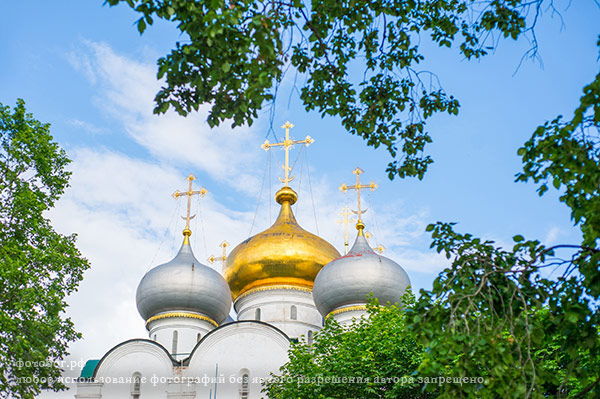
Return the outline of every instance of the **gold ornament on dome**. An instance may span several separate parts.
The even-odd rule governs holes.
[[[286,137],[284,141],[276,143],[270,143],[267,139],[261,146],[266,152],[272,147],[283,147],[285,154],[285,163],[282,167],[284,170],[284,178],[279,178],[282,183],[288,188],[290,182],[295,178],[290,175],[291,171],[291,167],[289,165],[289,154],[290,150],[294,145],[299,144],[305,144],[307,147],[315,141],[308,134],[304,140],[291,140],[289,133],[290,128],[295,126],[288,121],[282,126],[286,132]]]
[[[196,215],[191,215],[191,202],[192,196],[197,195],[204,197],[208,192],[207,188],[202,187],[198,190],[193,190],[192,186],[193,182],[196,178],[192,173],[185,179],[189,182],[188,186],[188,190],[183,192],[177,190],[172,194],[173,198],[177,199],[183,196],[187,196],[187,208],[186,217],[182,216],[181,218],[186,221],[186,225],[183,231],[184,239],[184,244],[189,244],[189,237],[192,233],[190,227],[190,221],[195,218]]]
[[[286,133],[285,140],[278,143],[265,142],[261,147],[266,150],[274,147],[283,147],[285,153],[284,178],[280,179],[284,185],[276,194],[275,199],[281,206],[280,212],[274,224],[268,229],[249,238],[241,243],[228,255],[223,274],[230,287],[234,300],[239,299],[244,293],[257,292],[266,289],[290,289],[311,290],[316,276],[323,266],[340,256],[339,252],[329,243],[299,226],[290,207],[298,200],[297,193],[288,186],[293,179],[289,159],[289,152],[292,146],[299,144],[309,145],[315,141],[308,135],[305,140],[291,140],[289,131],[294,125],[287,121],[282,127]]]
[[[215,256],[211,254],[207,260],[211,265],[217,261],[223,262],[222,263],[222,268],[223,270],[225,266],[225,262],[227,259],[227,255],[226,250],[227,252],[227,248],[230,244],[226,241],[224,241],[219,245],[222,249],[222,256],[218,257],[215,257]]]
[[[344,254],[345,256],[348,252],[349,248],[348,233],[348,224],[353,221],[353,219],[348,217],[352,215],[352,213],[348,206],[344,206],[343,210],[338,214],[342,217],[342,219],[337,221],[337,223],[344,224]]]
[[[362,214],[366,213],[368,209],[361,209],[361,198],[360,193],[361,189],[365,189],[368,188],[372,191],[378,188],[378,185],[372,181],[368,184],[360,184],[360,175],[364,173],[364,171],[358,167],[351,173],[356,174],[356,184],[349,186],[344,183],[339,187],[340,191],[345,192],[352,189],[357,191],[357,210],[352,212],[358,216],[358,219],[356,227],[361,234],[364,228],[364,224],[362,221]]]
[[[316,275],[324,265],[341,256],[339,252],[329,243],[299,226],[293,214],[291,207],[297,200],[297,195],[294,190],[287,186],[280,189],[276,195],[276,201],[282,206],[278,218],[270,228],[246,240],[240,244],[229,254],[224,271],[224,276],[230,287],[234,300],[246,292],[259,287],[272,286],[292,286],[312,288]]]

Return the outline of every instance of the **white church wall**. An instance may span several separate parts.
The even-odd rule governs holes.
[[[257,310],[260,309],[260,321],[271,324],[285,332],[291,338],[298,338],[302,336],[307,336],[310,330],[313,334],[322,327],[322,316],[318,311],[314,303],[311,292],[292,289],[281,289],[267,290],[263,290],[252,292],[241,297],[236,301],[234,306],[238,314],[238,320],[257,320]],[[292,320],[292,306],[295,306],[296,318]]]
[[[149,330],[149,339],[158,342],[172,354],[176,353],[175,360],[181,360],[187,358],[199,340],[209,332],[217,327],[207,321],[198,319],[181,317],[170,317],[151,321],[147,327]]]
[[[101,398],[111,399],[132,397],[134,375],[140,376],[140,398],[149,399],[164,399],[168,386],[167,381],[173,374],[173,364],[167,352],[155,343],[144,340],[132,340],[124,343],[114,348],[105,355],[98,365],[95,374],[95,382],[100,385]],[[78,391],[79,398],[84,397],[85,390],[80,387]]]
[[[261,380],[268,378],[271,372],[276,373],[279,369],[288,359],[289,340],[283,333],[272,327],[262,323],[248,321],[228,324],[209,334],[200,344],[193,353],[186,371],[188,378],[206,382],[195,383],[198,398],[215,397],[215,389],[218,397],[230,399],[240,398],[243,385],[243,375],[248,374],[248,399],[263,398]]]

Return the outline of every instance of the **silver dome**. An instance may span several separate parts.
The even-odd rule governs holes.
[[[334,260],[323,267],[315,279],[313,290],[313,298],[320,313],[325,316],[334,310],[345,306],[366,304],[368,294],[372,292],[382,306],[388,302],[393,303],[398,302],[410,284],[410,280],[404,269],[395,262],[374,252],[360,231],[354,245],[347,255]]]
[[[223,277],[216,271],[211,268],[200,263],[194,256],[190,245],[184,242],[177,255],[169,262],[151,269],[142,279],[137,289],[136,300],[139,313],[146,320],[160,313],[177,311],[182,312],[188,311],[205,315],[220,324],[225,321],[231,308],[232,300],[230,289]]]

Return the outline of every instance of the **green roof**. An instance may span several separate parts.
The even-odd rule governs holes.
[[[84,379],[88,379],[93,377],[94,372],[100,360],[88,360],[85,364],[81,372],[80,377],[80,378]]]

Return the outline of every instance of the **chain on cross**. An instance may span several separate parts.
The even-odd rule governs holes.
[[[360,175],[364,173],[364,171],[358,167],[351,173],[356,174],[356,184],[349,186],[344,183],[339,188],[342,192],[346,192],[351,189],[356,190],[357,194],[357,205],[358,207],[356,211],[352,211],[353,213],[358,215],[357,227],[359,230],[365,227],[362,221],[362,216],[368,209],[361,209],[361,201],[360,190],[368,188],[373,191],[379,186],[375,183],[371,182],[368,184],[360,184]]]
[[[171,195],[176,199],[183,196],[187,196],[187,209],[186,216],[181,218],[186,221],[186,225],[183,231],[183,234],[186,238],[186,243],[189,243],[188,237],[191,235],[190,222],[196,215],[191,215],[191,202],[192,196],[197,195],[204,197],[208,192],[207,188],[202,187],[198,190],[193,190],[192,183],[196,178],[192,173],[186,179],[189,183],[187,191],[182,192],[178,190]]]
[[[295,178],[292,176],[290,176],[291,170],[289,163],[289,152],[292,147],[297,144],[305,144],[307,147],[315,141],[308,134],[304,140],[290,140],[289,130],[295,126],[288,121],[281,127],[284,128],[286,133],[285,140],[281,142],[275,143],[270,143],[267,139],[261,146],[266,152],[272,147],[283,147],[285,154],[285,164],[282,166],[285,172],[283,179],[279,178],[282,183],[286,186],[289,186],[289,182],[290,182]]]

